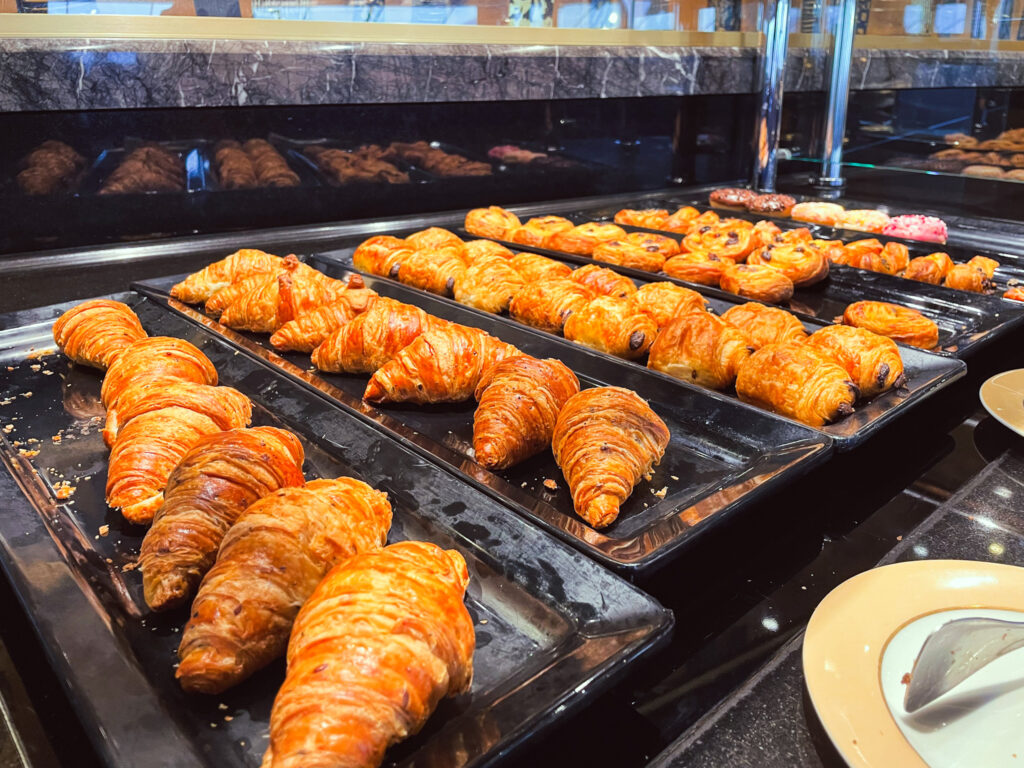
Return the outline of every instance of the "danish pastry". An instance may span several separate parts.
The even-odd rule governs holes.
[[[415,250],[435,250],[445,248],[453,248],[461,259],[464,246],[464,241],[455,234],[445,229],[437,227],[430,227],[407,236],[405,240],[408,248]]]
[[[897,344],[891,339],[864,329],[845,325],[831,325],[817,331],[808,338],[807,343],[830,354],[844,368],[858,388],[862,397],[868,398],[902,385],[904,381],[904,368]]]
[[[514,253],[505,246],[490,240],[473,240],[465,243],[463,257],[467,266],[471,266],[481,259],[493,257],[499,257],[508,260],[513,259]]]
[[[498,206],[489,206],[491,207],[473,209],[466,214],[464,225],[466,231],[479,237],[492,238],[508,241],[521,225],[519,218],[513,213]]]
[[[687,252],[708,253],[737,262],[742,262],[758,246],[760,238],[750,222],[734,219],[724,219],[716,225],[702,228],[694,231],[682,240],[682,249]]]
[[[650,272],[658,272],[663,269],[666,258],[658,249],[649,250],[641,246],[622,241],[611,241],[597,246],[592,254],[592,258],[597,261]]]
[[[1008,288],[1001,296],[1005,299],[1016,301],[1024,301],[1024,286],[1016,286]]]
[[[887,302],[861,301],[847,306],[843,316],[843,322],[848,325],[867,329],[873,332],[913,346],[931,350],[938,344],[939,330],[935,322],[926,317],[917,310]]]
[[[627,209],[622,209],[615,214],[614,220],[616,224],[654,229],[664,229],[669,217],[668,211],[664,209],[645,209],[641,210]]]
[[[799,319],[789,312],[777,307],[770,307],[754,302],[750,302],[730,308],[720,316],[723,320],[743,331],[749,340],[750,346],[756,349],[775,343],[798,342],[807,339],[807,333]]]
[[[767,266],[780,272],[790,279],[794,286],[807,286],[815,284],[827,278],[829,269],[829,261],[824,250],[812,242],[794,245],[784,244],[772,244],[753,252],[748,259],[748,264]]]
[[[624,239],[627,233],[619,226],[609,223],[588,222],[574,227],[569,230],[554,233],[545,247],[578,255],[589,256],[600,243]]]
[[[563,328],[565,338],[606,353],[626,359],[639,360],[645,355],[658,332],[656,323],[630,299],[607,296],[599,296],[570,315]]]
[[[719,215],[713,211],[709,211],[702,215],[697,209],[689,206],[683,206],[670,215],[663,225],[656,228],[680,234],[688,234],[694,226],[698,227],[708,223],[718,223]]]
[[[466,267],[461,255],[464,248],[445,246],[435,249],[426,249],[409,252],[402,251],[402,260],[397,263],[397,272],[393,266],[391,275],[407,285],[444,296],[452,296],[455,285],[465,275]]]
[[[713,389],[726,389],[734,383],[740,367],[753,351],[751,343],[744,332],[719,317],[704,311],[693,311],[677,315],[658,335],[649,351],[648,368]]]
[[[947,273],[943,284],[947,287],[959,290],[977,293],[983,293],[994,288],[994,283],[983,270],[968,263],[954,265]]]
[[[880,252],[867,252],[860,257],[858,266],[862,269],[892,275],[896,275],[906,270],[909,263],[909,251],[906,245],[891,241],[886,243]]]
[[[532,218],[512,233],[512,242],[535,247],[548,247],[551,240],[557,233],[568,231],[575,227],[570,220],[557,216],[551,215]]]
[[[644,312],[650,316],[660,330],[669,324],[676,315],[693,310],[705,310],[706,305],[704,297],[696,291],[668,282],[659,282],[642,285],[631,300]]]
[[[683,253],[669,259],[665,263],[663,270],[667,275],[695,284],[715,286],[719,284],[723,274],[727,267],[733,265],[732,261],[712,253],[697,252],[693,253]]]
[[[999,262],[990,258],[976,255],[967,262],[968,265],[979,269],[989,278],[994,278],[996,269],[999,267]]]
[[[537,254],[529,253],[518,253],[508,262],[520,275],[527,284],[555,278],[566,278],[573,272],[572,268],[566,264]]]
[[[781,271],[768,266],[747,264],[728,265],[721,275],[720,286],[723,290],[752,300],[769,303],[781,303],[789,300],[793,296],[794,285],[791,279]]]
[[[589,287],[568,278],[559,278],[529,283],[517,293],[510,303],[509,312],[512,318],[527,325],[554,333],[560,333],[568,317],[591,301],[596,295]]]
[[[680,250],[679,242],[669,237],[657,234],[638,232],[626,234],[623,242],[641,247],[652,253],[659,253],[666,259],[678,254]]]
[[[909,261],[903,276],[908,279],[936,285],[941,284],[946,275],[953,266],[952,260],[947,253],[937,252],[924,256],[915,258]]]
[[[597,295],[610,296],[624,298],[636,293],[637,289],[632,280],[609,269],[591,264],[574,270],[570,276],[573,281],[590,289]]]

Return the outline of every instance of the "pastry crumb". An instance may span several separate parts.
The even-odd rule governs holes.
[[[31,391],[27,391],[29,392],[22,393],[22,395],[21,396],[27,399],[27,398],[31,398],[33,396],[33,392]]]
[[[552,491],[558,490],[558,486],[556,481],[547,477],[543,482],[544,487]]]
[[[230,722],[234,719],[233,716],[229,715],[225,715],[223,719],[224,719],[225,722]]]
[[[656,491],[652,489],[652,494],[659,498],[665,498],[667,494],[667,485]]]
[[[68,481],[63,481],[55,486],[56,497],[61,500],[69,499],[74,494],[78,487],[71,485]],[[109,526],[104,526],[100,528],[101,535],[105,535],[103,528]]]
[[[15,428],[13,424],[8,424],[3,427],[3,432],[6,434],[10,434],[14,429]]]
[[[229,709],[228,705],[224,704],[225,703],[221,703],[218,705],[218,709],[225,711]]]
[[[109,525],[105,524],[99,527],[98,531],[100,536],[107,536],[109,533]]]
[[[43,375],[53,375],[53,371],[48,369],[44,370],[42,372]]]
[[[38,364],[32,364],[31,366],[30,364],[30,369],[34,372],[36,372],[40,371],[42,366]]]
[[[58,444],[62,442],[62,435],[58,434],[51,436],[51,439],[53,443]]]
[[[55,353],[55,348],[47,348],[40,350],[34,350],[34,348],[30,348],[29,352],[26,357],[26,359],[32,360],[47,356]]]
[[[33,450],[19,449],[19,454],[27,458],[32,458],[38,455],[41,452],[38,450]]]
[[[121,567],[122,572],[129,572],[134,570],[138,568],[140,565],[136,562],[129,562]]]
[[[908,685],[911,681],[911,674],[908,672],[902,676],[900,683],[904,685]]]
[[[679,477],[675,475],[672,475],[670,476],[673,481],[679,481],[680,478]]]

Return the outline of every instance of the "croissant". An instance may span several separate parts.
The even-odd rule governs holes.
[[[905,245],[894,242],[887,242],[880,252],[866,252],[860,256],[857,266],[862,269],[892,275],[896,275],[906,270],[909,264],[909,250]]]
[[[307,312],[333,300],[335,292],[330,285],[308,273],[316,270],[286,271],[263,283],[238,299],[224,310],[219,321],[228,327],[255,332],[273,333],[286,323]]]
[[[405,239],[407,247],[415,251],[420,250],[427,250],[432,251],[452,247],[460,258],[464,249],[464,243],[462,239],[453,233],[445,229],[437,227],[430,228],[411,234]]]
[[[605,528],[616,520],[621,506],[641,477],[649,477],[653,466],[659,463],[669,442],[670,434],[666,425],[637,393],[618,387],[601,387],[584,390],[570,398],[559,413],[552,439],[553,454],[568,483],[577,513],[594,528]]]
[[[551,236],[545,247],[552,249],[585,256],[590,255],[600,243],[615,240],[624,239],[627,233],[620,227],[614,224],[606,223],[589,222],[576,226],[569,230],[557,232]]]
[[[705,310],[705,298],[697,292],[669,282],[658,282],[643,285],[632,297],[634,303],[654,320],[659,330],[669,324],[676,315],[692,310]]]
[[[593,251],[592,258],[598,262],[608,263],[651,272],[658,272],[663,269],[666,257],[656,249],[652,251],[648,250],[641,246],[628,243],[624,241],[613,241],[606,243],[601,243]]]
[[[941,284],[949,270],[954,266],[952,261],[948,254],[943,252],[939,252],[916,258],[909,261],[903,275],[905,278],[935,285]]]
[[[654,229],[664,229],[669,217],[667,209],[645,209],[641,210],[623,209],[615,213],[614,220],[616,224]]]
[[[153,382],[160,380],[177,380],[203,384],[216,385],[218,380],[216,370],[211,362],[198,348],[186,341],[177,338],[160,336],[141,339],[133,344],[112,363],[104,378],[101,389],[101,398],[105,407],[111,408],[123,391],[131,385],[138,385],[143,377]]]
[[[134,418],[148,412],[169,407],[182,407],[208,416],[223,430],[246,426],[251,420],[252,404],[245,395],[230,387],[199,384],[187,381],[168,380],[155,385],[151,379],[142,378],[130,382],[107,411],[103,434],[104,440],[108,446],[113,445],[120,430]]]
[[[143,414],[131,420],[119,433],[110,454],[106,492],[107,504],[114,508],[119,508],[126,521],[137,524],[148,524],[163,502],[163,492],[169,476],[182,457],[204,436],[221,431],[219,425],[206,415],[182,407],[168,407]]]
[[[684,237],[682,247],[684,251],[713,254],[737,262],[743,262],[753,250],[760,245],[760,235],[755,231],[752,223],[737,219],[725,219],[714,225],[703,226]]]
[[[333,332],[312,353],[312,363],[320,370],[330,372],[369,373],[374,372],[420,335],[439,322],[417,307],[399,302],[389,298],[380,297],[367,311]]]
[[[531,253],[518,253],[510,260],[510,264],[522,277],[527,284],[533,283],[548,279],[569,277],[573,270],[568,265],[543,256]]]
[[[968,265],[979,269],[990,279],[994,278],[996,269],[1000,266],[998,261],[987,257],[976,255],[967,262]]]
[[[982,269],[973,266],[969,263],[954,265],[945,276],[944,285],[950,288],[978,293],[983,293],[994,287],[993,282]]]
[[[408,541],[388,546],[380,551],[360,554],[334,567],[317,587],[297,615],[288,645],[286,678],[275,699],[270,718],[270,743],[261,768],[329,767],[372,768],[383,761],[386,748],[421,729],[441,698],[469,690],[475,641],[473,621],[462,601],[469,576],[462,555],[429,543]]]
[[[244,510],[224,536],[215,563],[203,579],[181,640],[177,676],[184,690],[215,695],[239,683],[284,653],[296,614],[330,568],[359,553],[377,550],[384,546],[393,515],[386,495],[358,480],[343,477],[335,480],[314,480],[301,487],[284,487],[264,495]]]
[[[464,260],[467,266],[472,266],[481,260],[493,257],[499,257],[506,260],[513,259],[514,253],[505,246],[490,240],[473,240],[465,243],[464,248]]]
[[[502,342],[480,330],[451,323],[444,328],[428,331],[420,336],[374,373],[366,387],[364,399],[371,402],[411,402],[420,403],[457,402],[471,398],[484,372],[492,365],[519,352],[513,345]]]
[[[574,373],[558,360],[551,359],[543,360],[524,355],[517,355],[502,360],[485,371],[475,391],[475,396],[479,404],[474,415],[473,430],[473,443],[476,462],[489,469],[506,469],[544,450],[549,447],[558,413],[570,397],[579,392],[579,382]]]
[[[453,247],[443,247],[438,249],[401,252],[402,258],[397,264],[397,271],[393,266],[391,275],[407,285],[441,295],[451,296],[456,283],[464,276],[466,267],[460,255],[461,250]]]
[[[565,338],[606,353],[630,360],[642,359],[659,331],[656,323],[631,300],[608,296],[599,296],[569,316],[563,328]]]
[[[163,500],[141,545],[140,561],[146,603],[155,611],[171,609],[187,601],[213,563],[225,534],[247,507],[280,488],[301,485],[304,480],[302,470],[304,454],[301,444],[294,435],[274,427],[257,427],[216,432],[196,441],[183,456],[168,478]]]
[[[469,211],[465,217],[464,228],[471,234],[486,238],[493,238],[506,241],[510,240],[513,234],[521,225],[519,218],[512,212],[497,206],[491,206],[487,208],[479,208]]]
[[[652,253],[658,252],[667,259],[681,252],[679,243],[674,239],[663,235],[641,232],[634,232],[626,235],[622,242],[639,246]]]
[[[782,272],[771,267],[749,264],[728,265],[724,270],[720,282],[720,287],[724,290],[752,300],[771,303],[778,303],[787,301],[792,297],[794,288],[792,280]]]
[[[738,371],[753,351],[751,343],[745,333],[722,319],[705,311],[695,310],[679,315],[661,331],[649,350],[648,368],[713,389],[725,389],[735,382]]]
[[[170,296],[183,302],[192,304],[205,302],[216,292],[243,278],[259,272],[268,272],[280,266],[282,261],[280,257],[254,249],[242,249],[192,274],[171,288]]]
[[[573,271],[570,277],[573,281],[590,289],[596,294],[621,298],[625,298],[636,293],[637,289],[632,280],[609,269],[592,264],[589,264]]]
[[[844,312],[843,321],[846,325],[864,328],[877,334],[914,346],[926,349],[934,348],[938,343],[939,330],[935,322],[926,317],[919,311],[903,306],[885,302],[861,301],[849,305]]]
[[[372,237],[362,242],[355,250],[352,257],[354,267],[367,273],[385,276],[389,275],[394,263],[392,259],[393,255],[398,252],[412,250],[406,241],[392,236],[383,235]]]
[[[709,211],[702,215],[695,207],[685,206],[680,208],[669,216],[663,226],[657,228],[680,234],[688,234],[692,230],[701,226],[718,222],[721,218],[713,211]]]
[[[280,350],[290,350],[309,353],[321,344],[333,331],[351,321],[357,315],[347,301],[336,301],[305,313],[299,317],[284,324],[270,338],[271,345]]]
[[[498,313],[505,311],[515,295],[526,283],[517,271],[510,265],[508,260],[498,256],[480,258],[471,267],[467,268],[463,277],[455,284],[454,297],[458,302],[487,312]]]
[[[847,372],[832,356],[809,344],[791,342],[766,346],[754,353],[741,367],[736,383],[736,390],[740,399],[815,427],[820,427],[851,414],[859,391]]]
[[[511,238],[512,242],[535,247],[547,247],[552,237],[559,232],[571,230],[574,225],[567,219],[557,216],[544,216],[529,219],[525,224],[513,231]]]
[[[120,302],[102,299],[83,302],[64,312],[53,325],[53,338],[64,354],[77,363],[104,369],[108,368],[124,350],[147,335],[135,313],[126,305]]]
[[[828,275],[830,262],[825,251],[813,243],[800,243],[795,245],[789,244],[771,244],[750,254],[746,264],[767,266],[782,273],[791,280],[794,286],[809,286],[824,280]]]
[[[809,344],[830,354],[847,372],[859,389],[861,397],[871,397],[895,387],[900,387],[905,380],[903,363],[896,342],[867,330],[844,325],[831,325],[816,331],[806,340]]]
[[[1004,299],[1016,301],[1024,301],[1024,287],[1020,286],[1014,286],[1005,291],[1002,296]]]
[[[548,279],[541,282],[530,282],[513,297],[509,307],[510,316],[520,322],[547,331],[555,333],[561,332],[565,322],[572,312],[581,309],[595,297],[595,293],[589,288],[570,279]]]
[[[667,275],[692,283],[703,285],[718,285],[727,266],[732,265],[732,261],[720,258],[717,254],[699,252],[695,253],[682,253],[667,260],[664,265],[663,270]]]
[[[260,272],[241,279],[221,289],[212,295],[206,302],[204,308],[209,315],[218,318],[231,305],[263,285],[276,281],[277,276],[283,273],[287,269],[278,269],[267,272]]]

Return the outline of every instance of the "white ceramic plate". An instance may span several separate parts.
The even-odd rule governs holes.
[[[980,389],[979,394],[982,403],[986,410],[1003,425],[1020,435],[1024,436],[1024,369],[1016,369],[1001,373],[987,380]]]

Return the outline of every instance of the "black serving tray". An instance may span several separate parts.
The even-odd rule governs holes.
[[[694,545],[705,532],[729,519],[734,513],[810,470],[829,455],[833,441],[827,436],[716,393],[678,386],[677,382],[617,360],[592,355],[583,348],[485,314],[476,315],[460,305],[386,281],[367,277],[367,282],[379,291],[419,305],[439,317],[475,325],[538,357],[558,357],[577,373],[583,387],[612,384],[636,390],[667,423],[672,435],[670,445],[650,481],[640,481],[622,507],[618,521],[598,532],[575,514],[566,482],[549,451],[500,473],[493,473],[474,462],[472,448],[473,402],[429,406],[373,406],[361,400],[369,376],[314,372],[307,354],[275,352],[264,335],[238,333],[224,327],[190,307],[166,298],[165,290],[176,278],[137,284],[139,290],[222,335],[245,352],[263,360],[419,450],[425,458],[434,461],[613,568],[635,574],[643,573],[683,547]],[[334,260],[313,256],[312,265],[337,275],[351,270]]]
[[[132,568],[145,529],[129,525],[103,502],[108,453],[101,440],[100,372],[71,364],[59,353],[32,358],[30,352],[51,346],[50,325],[66,304],[4,316],[0,324],[0,422],[13,426],[0,435],[0,491],[6,507],[0,519],[0,560],[96,748],[109,766],[258,767],[265,747],[269,710],[284,670],[280,662],[222,696],[204,697],[184,694],[173,678],[175,653],[186,610],[157,616],[148,612],[141,596],[141,575]],[[395,512],[389,541],[417,538],[461,551],[472,575],[466,600],[478,633],[472,691],[442,704],[421,733],[388,752],[387,766],[493,766],[510,750],[607,687],[629,663],[667,637],[673,617],[654,600],[396,441],[375,425],[238,349],[206,328],[139,294],[115,296],[133,305],[148,332],[185,338],[200,347],[217,366],[222,383],[237,387],[254,401],[254,423],[286,427],[300,436],[306,449],[306,476],[356,476],[388,493]],[[64,480],[77,487],[70,499],[60,502],[54,490]]]

